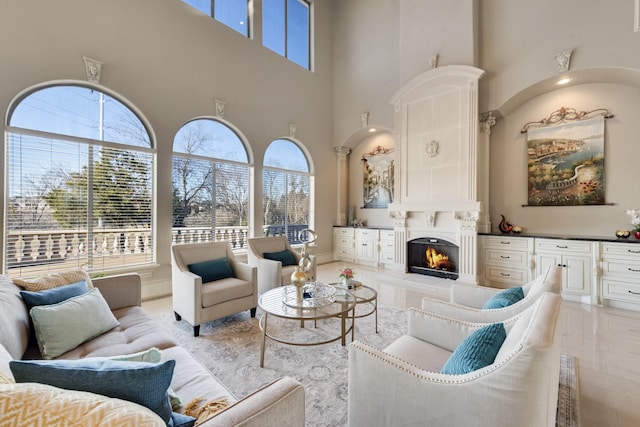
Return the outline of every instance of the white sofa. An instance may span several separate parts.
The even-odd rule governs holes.
[[[470,333],[486,325],[453,319],[416,309],[409,309],[408,333],[383,350],[357,341],[349,346],[348,397],[348,419],[350,427],[389,426],[451,426],[534,427],[555,426],[560,362],[559,341],[556,337],[556,323],[562,299],[558,294],[545,293],[531,306],[516,316],[504,322],[507,336],[492,364],[467,374],[453,375],[439,373],[442,367],[456,348]]]
[[[92,284],[100,290],[120,326],[86,342],[62,355],[57,359],[76,359],[94,356],[110,356],[132,354],[154,347],[161,349],[163,361],[172,359],[176,361],[171,387],[184,403],[199,397],[207,401],[226,398],[229,406],[207,421],[199,425],[204,427],[223,426],[280,426],[303,427],[305,422],[304,389],[299,382],[289,377],[284,377],[243,398],[239,399],[186,350],[178,345],[172,336],[141,309],[141,277],[135,273],[94,279]],[[27,309],[19,293],[20,289],[6,276],[0,276],[0,372],[11,377],[9,362],[13,359],[41,359],[38,347],[34,347],[33,332]]]
[[[544,273],[522,286],[524,298],[510,306],[492,309],[486,309],[482,308],[488,300],[498,293],[505,290],[496,288],[457,283],[451,285],[449,302],[426,297],[422,301],[422,309],[428,311],[450,317],[473,322],[499,322],[514,316],[534,304],[540,296],[547,292],[560,294],[562,285],[562,268],[555,266],[550,266]]]

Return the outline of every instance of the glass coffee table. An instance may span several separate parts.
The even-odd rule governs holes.
[[[267,338],[277,342],[290,345],[305,346],[319,345],[341,340],[342,346],[346,345],[346,335],[354,329],[356,298],[347,288],[332,287],[336,291],[329,297],[315,298],[311,292],[305,292],[303,299],[295,300],[295,287],[289,285],[272,289],[262,294],[259,298],[258,304],[263,313],[258,323],[263,333],[260,357],[260,367],[264,367],[264,359],[266,342]],[[305,342],[298,342],[278,337],[269,332],[269,318],[272,316],[284,319],[300,321],[300,327],[304,327],[304,322],[311,320],[315,323],[319,320],[337,317],[340,318],[340,331],[337,336],[317,341]],[[347,328],[347,319],[352,320]]]

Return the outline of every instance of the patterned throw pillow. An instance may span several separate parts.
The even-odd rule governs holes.
[[[89,289],[94,288],[90,277],[84,270],[73,270],[73,271],[58,273],[27,280],[20,279],[16,278],[12,280],[14,283],[27,291],[36,292],[58,287],[79,282],[83,280],[85,281]]]
[[[441,371],[441,373],[453,375],[458,375],[465,374],[480,369],[493,363],[497,354],[506,338],[506,332],[503,323],[495,323],[484,327],[475,331],[471,334],[456,348],[447,361]]]
[[[496,309],[506,307],[511,305],[523,299],[524,297],[524,293],[522,287],[514,287],[506,289],[496,294],[490,299],[488,300],[482,308],[485,309]]]

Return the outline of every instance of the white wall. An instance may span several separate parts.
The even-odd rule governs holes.
[[[332,140],[332,45],[331,30],[332,2],[314,1],[315,31],[315,67],[312,73],[261,46],[260,21],[255,24],[255,40],[250,40],[178,0],[57,0],[10,1],[0,4],[0,113],[5,116],[12,99],[25,89],[44,82],[63,80],[85,81],[83,55],[104,62],[101,84],[134,104],[148,120],[155,134],[158,152],[157,227],[157,268],[153,271],[151,280],[163,282],[164,290],[169,282],[171,210],[171,173],[171,155],[174,133],[192,117],[215,114],[214,98],[226,101],[226,119],[244,133],[250,143],[256,168],[256,187],[261,195],[261,161],[268,143],[277,137],[289,136],[289,123],[297,124],[297,137],[311,154],[316,176],[316,194],[321,203],[316,203],[315,227],[319,235],[317,253],[330,252],[332,245],[332,226],[335,219],[336,203],[334,195],[336,163]],[[261,222],[261,197],[257,197],[253,213]],[[260,9],[262,0],[255,0],[256,9]]]

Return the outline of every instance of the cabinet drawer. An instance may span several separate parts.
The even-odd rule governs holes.
[[[499,249],[486,248],[484,252],[484,259],[485,263],[515,268],[520,267],[525,268],[527,267],[528,253],[524,251],[514,251]]]
[[[572,241],[549,239],[536,239],[535,243],[536,251],[542,252],[547,251],[551,251],[563,253],[570,252],[574,252],[588,254],[592,252],[592,242],[586,241]]]
[[[506,283],[517,285],[524,285],[527,281],[528,274],[527,270],[503,268],[494,266],[485,266],[485,275],[488,280],[497,282]]]
[[[602,283],[602,295],[604,298],[640,303],[640,284],[608,279],[609,278],[603,278]]]
[[[383,252],[391,252],[391,253],[395,252],[395,245],[393,241],[389,241],[385,240],[386,241],[380,241],[380,251]]]
[[[380,240],[388,240],[392,242],[396,241],[395,240],[395,232],[392,230],[381,230],[379,231],[380,235]]]
[[[378,237],[378,230],[370,229],[357,229],[356,228],[355,233],[356,238],[363,239],[377,239]]]
[[[604,259],[602,264],[603,266],[603,276],[611,275],[621,277],[626,277],[635,279],[640,282],[640,259],[635,260],[617,259]]]
[[[336,250],[336,254],[341,257],[353,257],[354,253],[354,250],[351,248],[340,248]]]
[[[334,232],[336,236],[349,237],[353,237],[354,235],[354,229],[352,228],[334,228]]]
[[[351,248],[353,245],[353,241],[354,241],[352,237],[338,237],[336,241],[336,247],[339,248],[345,249],[347,248]]]
[[[393,252],[382,252],[380,255],[380,262],[385,263],[395,263],[395,256]]]
[[[485,247],[508,249],[528,249],[530,238],[518,238],[503,236],[484,236],[482,239]]]
[[[640,245],[636,244],[626,243],[614,244],[616,243],[602,243],[602,255],[604,259],[615,257],[636,258],[640,263]]]

